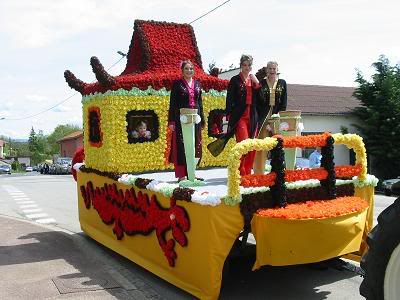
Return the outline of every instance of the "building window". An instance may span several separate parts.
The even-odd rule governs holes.
[[[100,108],[96,107],[90,107],[88,111],[89,135],[89,142],[91,146],[100,147],[102,144],[101,120]]]
[[[128,143],[139,143],[155,141],[159,136],[159,122],[157,114],[152,110],[133,110],[128,112],[126,116],[127,126],[127,133]]]
[[[211,111],[210,111],[208,119],[208,135],[211,137],[215,137],[217,138],[222,136],[227,132],[228,122],[226,119],[225,111],[221,109],[216,109]]]

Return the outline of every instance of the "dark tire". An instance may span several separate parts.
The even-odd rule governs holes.
[[[387,196],[391,196],[392,194],[391,190],[387,189],[385,189],[384,194]]]
[[[360,287],[360,294],[368,300],[381,300],[386,299],[391,300],[390,295],[385,294],[384,289],[384,283],[391,282],[389,286],[394,287],[393,282],[390,276],[393,276],[393,272],[387,272],[388,262],[399,261],[400,233],[400,196],[395,202],[384,210],[378,217],[378,223],[369,234],[367,240],[369,248],[368,252],[363,257],[361,261],[361,267],[365,272],[365,276]],[[400,288],[396,287],[394,288],[397,290]]]

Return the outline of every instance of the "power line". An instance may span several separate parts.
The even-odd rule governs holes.
[[[212,12],[216,10],[226,4],[232,0],[228,0],[224,2],[211,10],[202,15],[194,20],[188,23],[191,24],[200,19],[206,16]]]
[[[19,120],[23,120],[31,118],[39,115],[51,110],[60,105],[64,103],[79,93],[77,92],[74,93],[51,107],[48,108],[35,114],[20,118],[0,118],[0,120],[12,120],[14,121]],[[227,0],[199,17],[188,23],[191,24],[201,19],[219,8],[231,1],[232,0]],[[122,57],[108,68],[106,71],[108,71],[113,67],[119,63],[122,59],[126,57],[126,55],[124,55],[118,51],[118,53],[122,55]]]
[[[16,121],[23,120],[27,119],[32,118],[39,115],[51,110],[60,105],[66,102],[73,97],[79,93],[77,92],[74,93],[61,101],[50,107],[46,109],[35,114],[20,118],[5,118],[7,117],[0,118],[0,120],[9,120]],[[117,61],[109,67],[106,71],[108,71],[120,62],[124,57],[124,56]]]

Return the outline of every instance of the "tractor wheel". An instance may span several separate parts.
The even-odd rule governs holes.
[[[400,295],[400,196],[395,202],[384,210],[378,217],[378,224],[369,234],[367,240],[369,248],[368,252],[364,255],[361,261],[361,266],[365,272],[365,276],[360,287],[360,294],[368,300],[392,300],[399,299]]]

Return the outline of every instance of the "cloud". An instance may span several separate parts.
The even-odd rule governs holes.
[[[136,13],[136,15],[142,11],[158,5],[159,1],[139,1],[121,0],[116,3],[115,1],[75,0],[47,0],[37,1],[24,0],[20,1],[5,1],[0,4],[0,31],[11,37],[17,47],[28,48],[33,48],[44,47],[77,34],[85,32],[89,32],[96,29],[115,27],[128,19],[133,20]]]
[[[42,95],[32,94],[28,94],[24,96],[26,97],[25,98],[29,101],[35,103],[39,103],[46,102],[48,99],[48,97]]]
[[[4,110],[5,111],[10,111],[14,106],[14,102],[12,101],[7,101],[3,102],[0,106],[0,108]]]
[[[10,112],[7,110],[0,110],[0,118],[7,117],[11,116],[10,115]]]
[[[68,112],[72,109],[68,106],[62,105],[60,105],[51,110],[54,112],[59,112],[57,113],[63,112],[61,113],[66,112]]]

